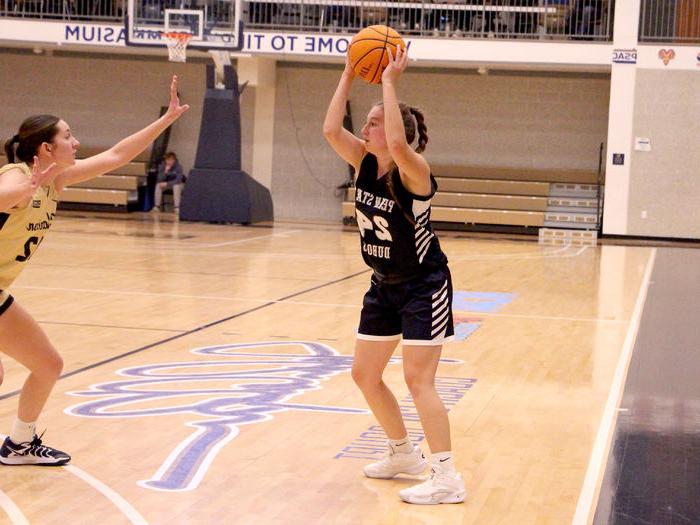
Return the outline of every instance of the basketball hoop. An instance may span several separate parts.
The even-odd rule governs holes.
[[[162,32],[161,35],[166,41],[169,55],[169,60],[172,62],[186,62],[186,47],[193,35],[191,33],[175,32]]]

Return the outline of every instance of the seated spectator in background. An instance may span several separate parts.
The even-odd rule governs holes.
[[[389,21],[389,25],[396,28],[401,34],[420,34],[423,28],[421,12],[424,10],[415,8],[394,7],[390,7],[388,13]]]
[[[492,36],[498,32],[498,28],[497,24],[498,18],[498,13],[495,11],[486,8],[483,12],[482,33]],[[490,6],[499,4],[494,0],[481,0],[479,3],[485,6]]]
[[[431,28],[434,36],[438,36],[442,33],[446,36],[459,36],[470,31],[472,11],[456,9],[428,9],[426,12],[425,20],[427,28]],[[454,5],[465,4],[473,4],[479,1],[483,2],[485,0],[476,0],[472,1],[466,0],[432,0],[432,3],[450,4]],[[428,8],[430,4],[425,4]]]
[[[595,34],[595,28],[597,24],[601,22],[604,9],[603,0],[576,0],[574,8],[570,13],[568,24],[568,30],[571,35],[580,36],[591,36]]]
[[[525,11],[518,11],[513,14],[513,31],[516,33],[533,35],[536,33],[537,21],[537,13]],[[539,6],[539,0],[509,0],[507,5],[512,6],[526,8],[530,8]]]
[[[326,25],[332,28],[340,27],[343,28],[354,28],[358,27],[357,14],[354,7],[346,6],[336,6],[332,5],[325,8],[324,16]]]
[[[269,25],[274,21],[277,14],[277,5],[273,3],[249,2],[249,22],[254,25],[257,24]],[[215,3],[216,6],[219,3]]]
[[[175,214],[178,214],[181,200],[181,195],[185,180],[184,172],[178,161],[176,154],[172,152],[167,152],[164,157],[164,161],[159,165],[155,190],[155,204],[152,211],[161,212],[163,192],[167,189],[172,189],[173,193],[174,207]]]

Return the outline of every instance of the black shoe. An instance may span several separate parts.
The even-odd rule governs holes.
[[[42,445],[41,436],[35,435],[32,441],[19,444],[15,444],[8,436],[0,448],[0,463],[7,465],[25,465],[58,466],[63,465],[69,462],[71,458],[68,454],[44,445]]]

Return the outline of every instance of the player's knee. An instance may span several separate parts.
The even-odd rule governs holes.
[[[404,372],[404,378],[410,392],[414,398],[434,389],[434,378],[425,374],[423,371],[406,369]]]
[[[62,357],[54,350],[53,352],[49,352],[41,366],[41,370],[34,371],[39,375],[45,379],[51,381],[55,381],[60,375],[63,369],[64,363]]]
[[[53,374],[58,378],[63,371],[64,363],[63,359],[60,355],[56,353],[53,357],[50,364],[52,374]]]
[[[361,390],[370,389],[379,386],[382,380],[381,374],[378,375],[363,369],[357,366],[353,366],[351,373],[352,379]]]

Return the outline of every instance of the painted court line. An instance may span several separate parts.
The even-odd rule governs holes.
[[[0,506],[9,517],[13,525],[30,525],[29,522],[17,505],[2,491],[0,489]]]
[[[63,264],[34,262],[32,268],[42,267],[45,268],[62,268],[70,270],[80,270],[91,271],[93,270],[128,273],[129,275],[140,274],[146,274],[151,275],[154,270],[153,268],[138,268],[130,267],[125,265],[117,266],[91,264]],[[260,274],[252,271],[247,271],[230,273],[198,271],[194,269],[190,271],[174,271],[159,269],[157,270],[162,275],[183,275],[213,277],[217,277],[225,279],[252,278],[260,278]],[[266,275],[264,280],[271,281],[287,281],[318,282],[319,278],[279,277]]]
[[[72,465],[66,465],[62,467],[84,481],[102,494],[126,516],[133,525],[148,525],[148,523],[144,518],[131,504],[115,491],[100,481],[81,469]]]
[[[628,320],[608,319],[594,317],[590,318],[571,317],[563,316],[530,315],[524,314],[507,314],[483,312],[479,311],[473,311],[460,309],[456,311],[463,313],[472,314],[479,317],[493,317],[514,318],[518,318],[538,320],[551,320],[573,322],[591,322],[614,323],[625,324],[629,322]]]
[[[142,256],[146,259],[159,254],[175,254],[179,257],[210,258],[233,258],[244,257],[248,258],[257,256],[266,257],[272,257],[276,259],[335,260],[341,261],[348,260],[348,256],[343,254],[335,254],[331,253],[325,254],[302,252],[247,251],[243,252],[229,251],[218,251],[202,253],[195,251],[186,250],[197,246],[185,245],[162,247],[152,246],[146,255],[142,247],[138,248],[114,248],[82,244],[58,243],[53,236],[51,241],[42,248],[43,252],[47,249],[67,251],[74,253],[77,249],[85,252],[108,253],[116,253],[124,255],[133,254]]]
[[[565,246],[565,247],[543,252],[529,252],[521,254],[491,254],[458,256],[448,255],[449,260],[461,261],[476,260],[510,260],[531,259],[554,258],[565,258],[578,257],[591,246],[585,246],[581,247],[574,253],[562,253],[573,247],[571,246]],[[277,253],[273,252],[246,252],[242,253],[218,252],[204,254],[208,257],[211,256],[221,257],[242,256],[273,256],[276,258],[283,258],[298,259],[296,258],[327,260],[340,260],[345,261],[354,256],[354,251],[351,256],[344,254],[335,254],[331,253],[325,254],[309,254],[305,252],[294,253],[284,252]],[[141,250],[136,253],[143,253]],[[202,255],[193,253],[192,255]]]
[[[362,305],[357,303],[349,304],[322,302],[259,298],[233,297],[159,293],[136,291],[50,287],[25,285],[17,285],[14,289],[20,289],[86,293],[135,296],[160,297],[171,299],[188,299],[237,302],[261,304],[290,304],[304,306],[314,306],[336,308],[360,309]],[[481,317],[491,317],[514,318],[541,320],[551,320],[573,322],[627,323],[627,320],[596,318],[516,314],[491,313],[476,310],[462,309],[455,309],[455,311]],[[45,323],[51,323],[53,321],[41,320]],[[53,323],[57,324],[70,324],[68,323]],[[174,332],[180,332],[177,330],[170,330]]]
[[[628,370],[640,323],[644,305],[648,290],[657,250],[653,248],[649,257],[621,353],[614,373],[612,382],[600,425],[595,440],[573,520],[571,525],[587,525],[592,521],[595,510],[597,496],[608,455],[613,432]]]
[[[138,511],[127,501],[115,491],[97,479],[81,469],[72,465],[66,465],[52,468],[63,468],[84,481],[103,495],[109,500],[135,525],[148,525],[148,523]],[[29,525],[28,521],[21,511],[9,497],[0,490],[0,505],[10,517],[13,523],[19,525]],[[0,434],[0,438],[4,439],[8,436]]]
[[[254,237],[243,239],[224,242],[220,243],[210,244],[201,244],[196,247],[203,248],[212,248],[233,245],[241,244],[257,240],[270,238],[275,237],[285,237],[290,234],[299,233],[301,230],[290,230],[288,231]]]
[[[533,259],[562,258],[570,258],[579,256],[591,246],[585,246],[581,247],[574,253],[561,253],[573,247],[568,245],[563,248],[543,253],[534,252],[518,254],[490,254],[476,255],[454,256],[449,256],[449,261],[457,260],[461,261],[478,260],[510,260]]]
[[[570,248],[570,243],[554,249],[547,250],[547,247],[541,247],[545,249],[543,250],[530,251],[519,253],[497,253],[489,254],[469,255],[450,257],[450,260],[455,259],[467,259],[473,257],[478,258],[482,257],[505,258],[528,256],[534,256],[541,257],[544,255],[551,255],[564,252]]]
[[[128,357],[182,338],[190,335],[255,312],[266,308],[275,303],[271,302],[267,302],[216,320],[204,324],[191,329],[134,349],[82,367],[62,374],[58,380],[64,379],[112,362]],[[281,302],[345,281],[352,279],[363,274],[367,274],[370,270],[364,270],[303,290],[299,291],[283,297],[275,302]],[[17,395],[21,392],[19,389],[0,396],[0,401]]]
[[[134,239],[147,241],[149,246],[153,246],[154,242],[169,245],[174,241],[180,242],[190,248],[214,248],[224,246],[242,244],[262,239],[266,239],[276,237],[285,237],[291,234],[298,233],[302,230],[291,230],[252,237],[217,243],[203,243],[187,239],[159,238],[156,239],[143,237],[133,237],[121,236],[98,231],[94,232],[87,231],[83,232],[64,231],[56,230],[53,235],[63,235],[70,236],[84,234],[98,236],[107,237],[111,240],[123,240],[131,243]]]
[[[134,291],[116,290],[72,288],[35,286],[27,285],[13,286],[14,289],[20,289],[37,290],[87,293],[116,295],[139,296],[171,298],[180,299],[190,299],[214,301],[221,301],[244,302],[259,304],[273,304],[277,303],[281,304],[286,303],[291,304],[345,307],[358,309],[361,305],[354,304],[350,305],[297,301],[278,299],[257,298],[214,296],[191,295],[185,294],[172,294]],[[367,273],[363,271],[359,273]]]

